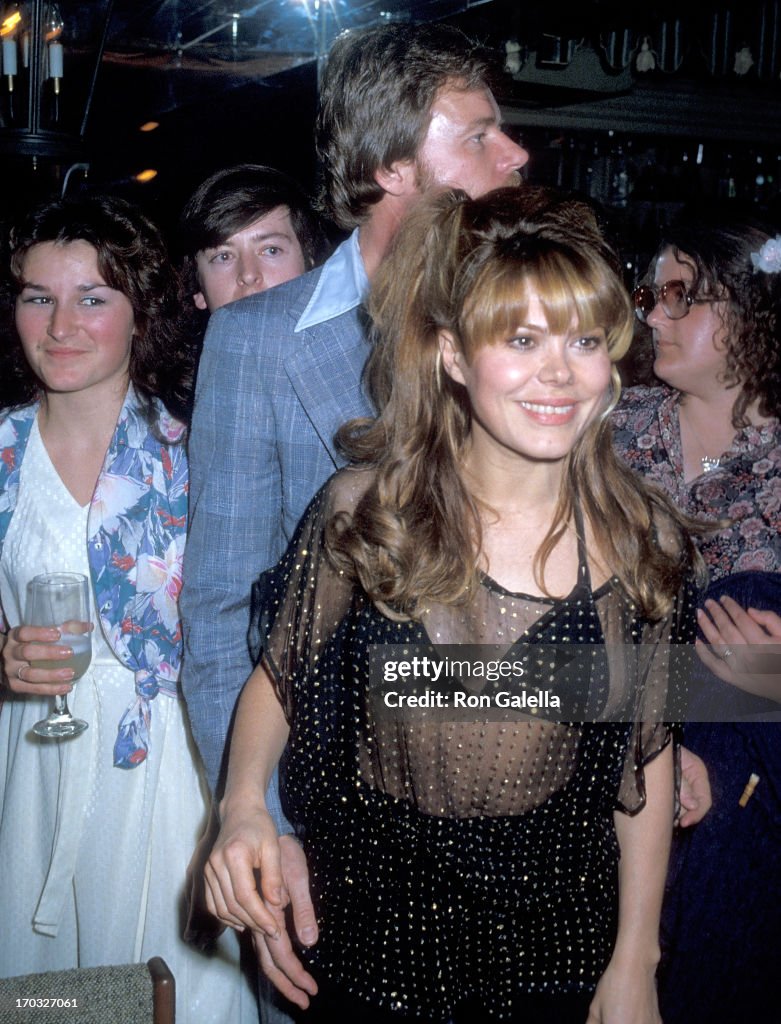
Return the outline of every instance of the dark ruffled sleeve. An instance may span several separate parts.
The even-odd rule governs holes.
[[[648,624],[643,631],[643,650],[648,652],[649,661],[645,683],[640,692],[630,747],[627,754],[617,805],[625,814],[636,814],[646,806],[645,766],[661,753],[672,740],[676,742],[676,800],[679,792],[680,768],[678,749],[681,730],[677,723],[686,705],[695,632],[696,585],[693,576],[688,574],[669,613],[661,622]]]
[[[644,685],[640,688],[632,733],[617,805],[619,810],[631,815],[638,813],[646,804],[645,767],[673,741],[678,742],[680,730],[676,723],[686,706],[695,631],[696,586],[693,576],[687,576],[678,593],[671,611],[663,621],[645,624],[642,631],[642,655],[647,661],[644,671]],[[676,751],[675,768],[677,795],[679,776],[679,759]]]

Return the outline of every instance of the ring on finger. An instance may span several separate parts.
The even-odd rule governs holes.
[[[734,653],[730,647],[725,647],[721,658],[725,661],[731,657]]]
[[[19,668],[17,670],[17,674],[16,672],[17,679],[23,682],[25,681],[21,675],[22,669],[27,666],[24,664],[20,664]]]

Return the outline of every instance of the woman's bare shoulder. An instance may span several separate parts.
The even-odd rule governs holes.
[[[330,513],[344,512],[352,513],[361,499],[375,479],[376,471],[371,468],[357,468],[349,467],[338,471],[330,478],[328,485],[328,504]]]

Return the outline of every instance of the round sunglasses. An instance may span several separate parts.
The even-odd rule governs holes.
[[[708,302],[710,299],[696,299],[683,280],[672,280],[659,285],[641,285],[634,289],[632,297],[636,315],[641,322],[645,323],[649,314],[653,311],[658,302],[667,317],[672,320],[679,320],[687,316],[693,304],[700,302]]]

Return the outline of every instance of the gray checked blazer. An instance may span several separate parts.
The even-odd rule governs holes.
[[[360,307],[295,333],[294,328],[312,296],[320,274],[319,269],[286,284],[217,310],[210,320],[200,366],[190,442],[190,530],[185,556],[181,607],[185,628],[183,687],[196,741],[204,760],[212,790],[217,783],[225,742],[235,704],[252,667],[247,646],[251,586],[260,573],[279,560],[300,518],[316,491],[341,464],[332,444],[337,428],[349,419],[370,414],[370,406],[361,386],[361,375],[369,350]]]

